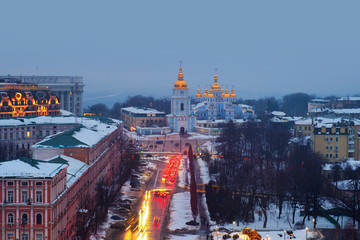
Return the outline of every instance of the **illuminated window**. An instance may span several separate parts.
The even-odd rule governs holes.
[[[7,238],[9,240],[15,240],[15,236],[14,233],[8,233]]]
[[[30,138],[30,131],[27,131],[26,133],[26,137],[29,138]]]

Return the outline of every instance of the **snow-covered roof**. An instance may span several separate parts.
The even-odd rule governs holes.
[[[347,161],[343,162],[336,163],[344,170],[344,169],[349,166],[353,170],[360,167],[360,162],[359,160],[349,159]],[[323,166],[323,170],[328,171],[332,170],[332,167],[336,164],[334,163],[328,163]]]
[[[60,163],[68,165],[67,174],[67,189],[89,168],[89,165],[81,161],[74,158],[63,155],[59,155],[45,160],[44,161],[51,163]]]
[[[2,162],[0,162],[0,177],[7,178],[5,177],[30,178],[53,178],[58,173],[69,165],[62,163],[52,163],[48,162],[24,157],[20,157],[20,158],[13,160]]]
[[[316,128],[325,127],[329,128],[333,126],[333,124],[340,123],[344,121],[347,122],[350,120],[339,117],[331,118],[319,117],[315,117],[317,118],[306,118],[299,120],[294,123],[297,125],[309,125],[313,124]],[[360,120],[358,119],[351,119],[352,122],[356,125],[360,124]]]
[[[66,116],[75,115],[73,113],[63,109],[60,109],[60,112],[61,116]]]
[[[209,123],[226,123],[230,121],[230,119],[218,119],[216,120],[196,120],[196,123],[202,124]],[[243,119],[231,119],[234,123],[242,123],[247,121]]]
[[[344,101],[349,101],[347,100],[354,101],[360,101],[360,97],[342,97],[337,100]]]
[[[335,187],[337,183],[337,189],[345,191],[349,191],[354,190],[355,186],[353,182],[351,181],[353,180],[341,180],[343,181],[333,182],[332,183]]]
[[[249,105],[243,104],[238,104],[239,107],[244,108],[248,108],[252,109],[253,107]]]
[[[332,112],[336,114],[360,114],[360,108],[343,109],[339,109],[323,108],[316,108],[309,111],[312,113],[317,113],[328,112]]]
[[[309,101],[311,102],[315,102],[328,103],[329,101],[330,100],[322,99],[313,99]]]
[[[60,132],[54,135],[47,137],[41,141],[33,145],[31,148],[60,148],[77,147],[75,148],[85,147],[85,148],[94,146],[98,142],[105,137],[113,132],[118,128],[116,123],[111,124],[104,123],[100,121],[96,120],[88,120],[82,122],[80,127],[64,132]]]
[[[37,117],[28,117],[6,118],[0,118],[0,126],[23,126],[30,125],[53,124],[79,124],[90,127],[96,125],[100,123],[105,123],[115,125],[119,124],[123,121],[108,118],[104,117],[89,117],[67,116],[39,116]]]
[[[143,114],[153,113],[158,114],[165,114],[165,112],[162,112],[155,109],[147,108],[128,107],[124,108],[121,109],[132,113]]]
[[[281,111],[272,111],[271,114],[275,116],[280,116],[281,117],[286,116],[286,113],[285,113]]]
[[[206,102],[204,101],[199,103],[192,109],[195,110],[196,110],[206,105]]]

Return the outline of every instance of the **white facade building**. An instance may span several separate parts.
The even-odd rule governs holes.
[[[178,80],[174,83],[173,94],[171,101],[171,113],[167,115],[167,125],[171,127],[172,132],[182,133],[189,132],[193,132],[195,124],[195,117],[191,111],[191,102],[190,104],[191,99],[189,95],[189,90],[186,82],[183,78],[182,68],[180,67],[178,75]]]

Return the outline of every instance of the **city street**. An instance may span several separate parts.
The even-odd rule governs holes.
[[[162,235],[162,231],[168,213],[167,213],[170,197],[175,187],[175,181],[177,176],[177,166],[174,166],[168,163],[157,161],[158,168],[151,180],[147,184],[145,192],[144,190],[143,198],[139,205],[132,210],[139,213],[137,219],[131,222],[127,229],[117,236],[113,236],[113,239],[123,239],[127,240],[142,239],[161,239]],[[174,176],[167,176],[163,174],[171,169],[171,171],[176,173]],[[178,158],[174,157],[168,160],[171,161]]]
[[[213,138],[210,136],[202,136],[201,138],[197,138],[190,135],[185,135],[183,136],[179,134],[170,134],[169,135],[147,136],[145,140],[140,138],[136,141],[141,143],[143,148],[147,149],[147,151],[152,152],[178,153],[183,153],[185,149],[187,151],[189,144],[191,144],[195,152],[198,147],[201,148],[202,145],[209,141],[212,141]],[[130,138],[134,137],[132,136],[136,133],[131,133]]]

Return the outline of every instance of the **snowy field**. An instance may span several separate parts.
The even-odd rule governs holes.
[[[196,235],[171,235],[170,238],[170,240],[199,240],[200,238]]]
[[[200,226],[192,226],[186,225],[186,221],[187,222],[193,219],[190,207],[190,192],[183,192],[181,193],[177,193],[173,194],[170,204],[170,222],[168,228],[170,231],[181,230],[198,230]]]

